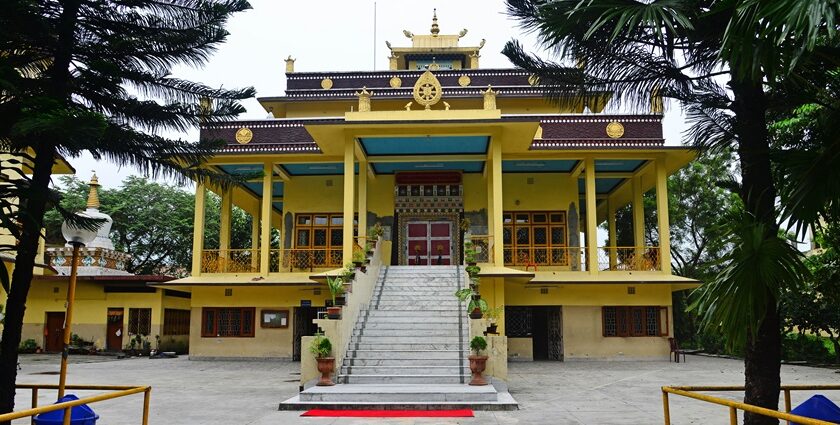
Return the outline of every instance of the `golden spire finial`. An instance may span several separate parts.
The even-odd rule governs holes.
[[[431,29],[431,34],[434,36],[438,36],[439,32],[440,32],[438,24],[438,19],[436,13],[436,9],[437,8],[433,9],[433,17]]]
[[[87,208],[96,209],[100,208],[100,202],[98,196],[98,188],[101,186],[98,182],[98,178],[93,170],[93,174],[89,183],[90,189],[87,202]]]

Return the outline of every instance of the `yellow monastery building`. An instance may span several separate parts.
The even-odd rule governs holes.
[[[299,72],[293,58],[286,59],[286,95],[258,98],[272,118],[205,124],[201,129],[202,138],[221,138],[228,143],[207,165],[228,174],[260,176],[227,191],[203,184],[197,184],[193,269],[191,277],[152,286],[191,292],[190,353],[191,358],[302,358],[301,337],[315,333],[314,321],[330,299],[323,278],[350,261],[355,247],[363,245],[369,229],[378,222],[385,231],[375,253],[377,286],[391,274],[417,275],[416,290],[445,269],[463,277],[464,245],[467,239],[478,248],[481,296],[492,307],[504,307],[498,333],[507,337],[507,358],[523,360],[633,359],[666,358],[673,333],[671,292],[696,286],[695,281],[671,275],[666,179],[694,158],[692,150],[663,144],[661,100],[653,98],[647,114],[608,114],[609,94],[587,101],[546,101],[544,91],[522,70],[481,68],[479,64],[484,41],[463,47],[466,30],[454,36],[440,33],[436,17],[429,35],[406,32],[410,47],[389,46],[389,71]],[[204,217],[206,189],[217,192],[222,198],[220,250],[204,250]],[[632,204],[635,246],[616,246],[598,239],[598,226],[606,223],[610,241],[615,241],[615,210]],[[252,247],[230,246],[230,213],[234,205],[253,215]],[[642,195],[650,190],[656,192],[659,242],[653,246],[645,245]],[[351,293],[364,305],[375,302],[362,292]],[[407,293],[405,305],[420,308]],[[272,235],[278,233],[280,246],[271,246]],[[359,342],[347,334],[343,344]]]

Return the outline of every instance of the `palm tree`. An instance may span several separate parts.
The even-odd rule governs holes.
[[[744,212],[732,225],[730,240],[734,247],[728,266],[705,288],[696,305],[704,317],[706,326],[721,327],[732,345],[743,343],[745,356],[745,403],[777,410],[779,400],[781,343],[779,305],[780,289],[799,283],[804,272],[794,247],[778,238],[779,222],[767,119],[770,110],[792,100],[770,96],[771,88],[795,81],[820,69],[827,61],[814,60],[820,56],[837,57],[837,22],[840,6],[829,0],[780,0],[771,2],[750,0],[507,0],[508,11],[526,29],[536,32],[541,43],[558,60],[545,60],[530,54],[516,40],[508,43],[503,52],[514,64],[534,74],[553,99],[577,97],[583,100],[603,92],[612,93],[614,103],[640,109],[661,96],[679,102],[692,126],[685,136],[698,148],[716,150],[729,147],[736,153],[740,168],[740,185],[738,189]],[[746,424],[772,424],[774,419],[746,413]],[[762,261],[738,265],[739,261],[758,258]]]
[[[208,179],[223,186],[235,182],[200,167],[200,163],[210,157],[219,145],[216,141],[188,142],[165,135],[195,127],[200,121],[231,119],[245,110],[237,101],[254,96],[251,88],[235,90],[217,89],[171,76],[171,69],[177,65],[200,66],[228,35],[224,27],[232,14],[251,8],[245,0],[7,0],[0,15],[0,111],[0,154],[5,154],[0,189],[0,221],[19,241],[14,248],[16,260],[10,286],[7,277],[3,281],[7,294],[5,325],[0,346],[0,414],[13,411],[17,356],[23,317],[45,211],[58,206],[56,193],[50,190],[51,172],[57,157],[76,157],[85,152],[120,165],[129,165],[152,177],[165,176],[184,182],[190,179]],[[65,217],[72,218],[67,211],[59,210]],[[99,223],[83,222],[86,227]]]

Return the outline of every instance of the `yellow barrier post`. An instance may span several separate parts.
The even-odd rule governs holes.
[[[109,390],[114,392],[44,406],[31,408],[26,410],[0,414],[0,423],[22,418],[31,417],[43,413],[59,410],[65,410],[64,423],[69,425],[70,415],[67,411],[73,407],[85,404],[92,404],[98,402],[140,393],[145,393],[144,398],[144,420],[143,425],[148,425],[148,410],[151,387],[147,386],[120,386],[98,385],[66,385],[64,388],[74,390]],[[18,389],[33,389],[33,394],[37,394],[37,389],[59,389],[60,385],[48,384],[20,384],[15,386]],[[37,403],[37,397],[33,397],[34,402]]]
[[[786,414],[791,412],[791,400],[790,389],[784,389],[784,394],[785,410]],[[789,421],[787,421],[787,425],[789,425],[792,423]]]
[[[36,408],[38,403],[38,388],[32,388],[31,393],[31,408]],[[34,415],[31,419],[31,425],[35,425]]]
[[[144,393],[144,399],[143,412],[142,425],[148,425],[149,412],[150,400],[150,395],[151,387],[147,387],[146,391]]]
[[[737,425],[738,421],[737,410],[735,407],[730,407],[729,410],[730,421],[730,425]]]
[[[668,393],[663,390],[662,393],[664,416],[665,425],[670,425],[670,415],[669,400]]]

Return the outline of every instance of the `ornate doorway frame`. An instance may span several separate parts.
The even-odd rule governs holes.
[[[398,261],[400,265],[408,265],[407,253],[408,247],[408,234],[407,229],[409,221],[449,221],[452,227],[451,236],[452,244],[451,261],[452,265],[460,263],[460,248],[462,243],[458,225],[460,222],[460,212],[403,212],[399,214],[397,226],[399,230],[398,235]]]

